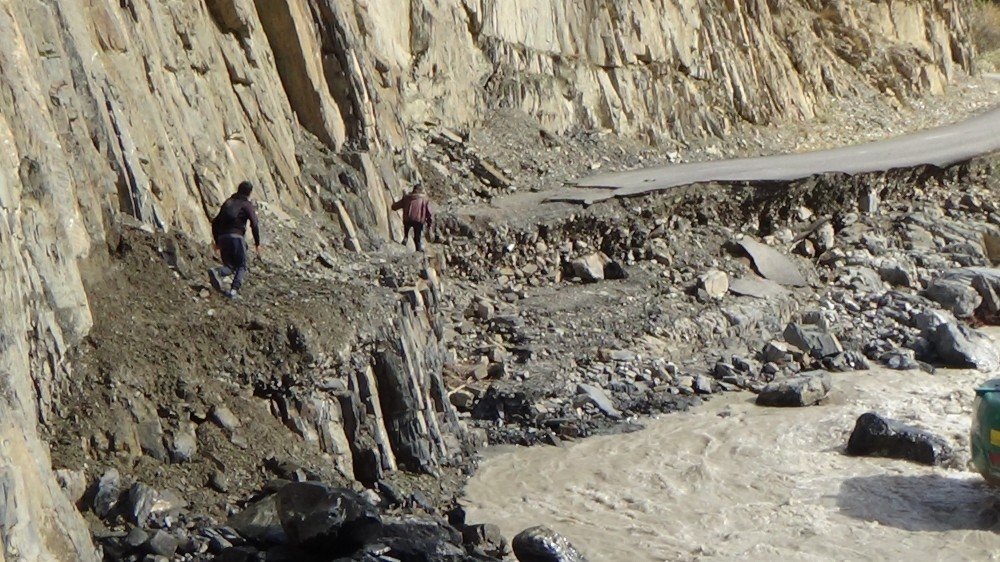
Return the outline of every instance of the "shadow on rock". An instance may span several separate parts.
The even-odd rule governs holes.
[[[882,475],[850,478],[842,483],[836,502],[842,514],[862,520],[909,531],[988,530],[1000,530],[1000,490],[991,487],[979,478],[952,478],[934,474],[914,476]]]

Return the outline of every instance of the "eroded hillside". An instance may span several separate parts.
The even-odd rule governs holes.
[[[554,135],[599,129],[646,141],[684,142],[705,136],[725,136],[745,125],[812,117],[830,98],[876,91],[900,100],[936,91],[971,67],[961,2],[713,2],[510,0],[337,2],[332,0],[214,0],[162,3],[101,0],[4,0],[0,2],[0,282],[3,391],[0,432],[4,444],[0,536],[7,558],[23,560],[93,560],[96,556],[84,523],[56,485],[38,428],[60,417],[60,393],[75,376],[68,359],[93,329],[95,309],[84,287],[101,282],[95,272],[119,249],[121,224],[135,221],[158,232],[179,232],[196,241],[207,241],[208,218],[238,180],[252,178],[268,217],[321,235],[335,254],[353,231],[350,245],[372,250],[401,228],[387,206],[419,173],[411,147],[416,126],[478,124],[494,108],[514,109],[538,121]],[[372,445],[386,460],[428,435],[416,430],[413,443]]]

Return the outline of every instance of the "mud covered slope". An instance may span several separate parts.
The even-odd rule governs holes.
[[[291,463],[334,483],[375,485],[399,467],[418,473],[441,473],[441,468],[462,461],[468,446],[454,412],[448,406],[440,368],[445,352],[432,327],[436,315],[438,286],[431,279],[419,280],[408,255],[376,268],[354,270],[349,275],[315,262],[298,269],[279,259],[254,263],[252,280],[235,303],[209,290],[204,278],[208,257],[182,236],[149,233],[135,227],[118,230],[114,255],[86,285],[96,321],[90,334],[72,352],[73,375],[53,389],[57,413],[45,426],[57,467],[94,479],[112,467],[125,477],[172,488],[196,508],[224,517],[227,501],[235,503],[246,491],[259,489],[276,464]],[[417,284],[394,290],[378,277],[412,278]],[[420,308],[398,301],[400,290]]]
[[[810,116],[824,99],[862,89],[888,91],[902,97],[936,89],[970,64],[961,2],[842,2],[831,8],[812,2],[540,1],[481,0],[336,2],[329,0],[212,0],[169,3],[103,0],[0,0],[0,304],[0,370],[3,380],[0,534],[5,556],[26,560],[92,560],[86,529],[55,486],[36,425],[54,417],[53,390],[70,375],[66,354],[86,336],[94,323],[79,264],[108,251],[108,234],[121,213],[160,230],[180,230],[202,240],[207,234],[207,216],[239,179],[252,178],[271,217],[343,210],[329,237],[340,242],[339,225],[355,224],[361,243],[370,247],[395,228],[387,203],[415,174],[406,131],[419,123],[470,124],[494,107],[520,108],[559,133],[579,126],[665,139],[724,133],[735,123]]]

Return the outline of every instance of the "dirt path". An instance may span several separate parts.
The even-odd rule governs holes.
[[[594,189],[601,184],[630,188],[621,195],[641,194],[653,188],[686,184],[698,181],[743,179],[740,173],[717,176],[721,160],[750,159],[768,171],[745,179],[790,179],[830,170],[824,165],[806,166],[771,178],[772,170],[790,158],[784,155],[776,164],[767,157],[833,149],[898,137],[956,123],[994,107],[1000,93],[1000,81],[990,75],[959,80],[942,95],[925,97],[902,106],[879,99],[867,100],[868,106],[858,100],[832,102],[828,112],[810,123],[784,123],[735,131],[725,139],[707,139],[687,147],[652,147],[605,137],[599,134],[574,136],[555,142],[534,124],[510,115],[499,115],[483,130],[469,133],[468,148],[479,157],[496,164],[506,175],[510,186],[486,189],[476,195],[466,194],[443,204],[443,212],[485,222],[507,221],[516,225],[575,213],[580,203],[591,204],[611,197],[611,189]],[[997,137],[991,133],[1000,119],[1000,109],[989,112],[990,120],[977,129],[982,144],[997,149]],[[949,142],[933,136],[927,144],[952,153],[965,142],[963,129],[953,131],[959,142]],[[891,144],[887,156],[899,159],[892,167],[910,165],[911,147],[893,149]],[[842,148],[852,166],[839,166],[850,173],[862,170],[854,164],[859,154],[867,153],[868,148]],[[939,163],[962,158],[951,153],[947,158],[922,158]],[[455,187],[443,188],[439,179],[433,191],[451,193]],[[623,180],[638,177],[626,186]],[[584,183],[595,188],[580,189]],[[660,170],[670,170],[668,178]]]
[[[785,182],[829,172],[853,174],[886,171],[891,169],[931,165],[941,168],[1000,150],[1000,106],[991,110],[958,123],[871,143],[804,153],[676,165],[595,176],[581,180],[577,185],[591,191],[550,197],[550,199],[588,204],[614,197],[629,197],[695,183],[714,182]]]

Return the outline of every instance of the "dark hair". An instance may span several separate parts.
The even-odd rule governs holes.
[[[244,181],[239,184],[237,191],[238,195],[246,197],[250,195],[253,189],[253,184],[248,181]]]

